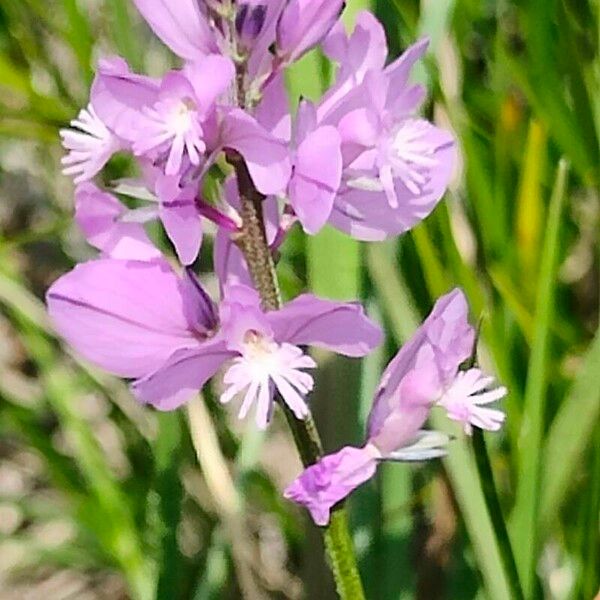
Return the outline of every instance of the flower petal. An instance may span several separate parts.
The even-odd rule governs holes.
[[[283,11],[277,25],[277,41],[276,52],[288,63],[296,61],[305,53],[323,40],[337,21],[344,7],[344,0],[290,0]]]
[[[310,466],[291,484],[284,490],[284,497],[304,506],[309,510],[313,519],[317,525],[324,526],[328,524],[332,507],[346,497],[357,487],[372,477],[375,473],[377,466],[377,454],[373,452],[374,447],[357,448],[348,446],[333,454],[326,455],[315,464]]]
[[[290,178],[291,172],[291,166],[286,144],[272,135],[255,120],[242,110],[236,109],[231,111],[225,116],[222,129],[222,146],[238,151],[244,158],[253,181],[259,191],[267,195],[280,193],[284,191]]]
[[[341,181],[342,169],[341,140],[335,127],[327,126],[316,129],[307,135],[298,148],[294,174],[290,183],[289,191],[290,201],[305,231],[310,234],[315,234],[324,226],[330,215],[334,200]]]
[[[89,243],[107,255],[119,259],[147,261],[160,258],[161,254],[148,237],[142,225],[138,223],[124,222],[120,220],[127,210],[114,196],[101,190],[91,183],[84,183],[77,187],[75,193],[75,220]]]
[[[230,86],[235,76],[235,67],[231,59],[227,57],[219,55],[209,55],[186,65],[183,71],[185,75],[194,88],[195,98],[202,112],[205,113],[213,106],[215,102]]]
[[[99,67],[91,89],[91,101],[102,121],[118,136],[130,142],[134,140],[139,130],[139,122],[142,117],[142,108],[154,104],[159,95],[160,81],[132,73],[126,63],[121,60],[105,60]]]
[[[279,343],[286,342],[295,345],[311,345],[328,349],[343,355],[354,357],[365,356],[382,342],[382,330],[366,316],[361,305],[357,303],[342,303],[319,299],[311,294],[302,295],[288,303],[280,310],[267,313],[267,317],[273,329],[276,339]]]
[[[448,454],[447,446],[451,443],[452,438],[446,434],[438,431],[420,430],[408,444],[397,450],[395,450],[383,455],[381,460],[397,462],[418,462],[443,457]]]
[[[202,228],[201,217],[194,204],[185,204],[180,206],[175,206],[163,205],[160,210],[160,217],[167,234],[174,246],[181,264],[186,265],[190,265],[196,260],[201,246],[202,238]]]
[[[132,391],[137,399],[142,403],[149,404],[162,411],[169,411],[177,408],[188,401],[203,388],[205,384],[233,354],[227,350],[223,339],[215,339],[204,343],[193,349],[181,349],[174,353],[162,366],[152,373],[134,382],[131,386]]]
[[[361,84],[368,72],[379,71],[384,67],[388,52],[386,37],[383,27],[376,17],[368,11],[361,11],[357,16],[355,29],[349,38],[346,35],[342,24],[335,26],[331,34],[324,42],[324,50],[331,58],[341,64],[335,85],[324,94],[319,106],[319,115],[323,116],[333,110],[341,103],[346,103],[348,94],[352,89]]]
[[[291,137],[291,116],[289,108],[288,97],[283,72],[273,78],[264,90],[262,98],[255,111],[256,118],[260,124],[277,138],[285,141],[289,141]]]
[[[182,58],[192,62],[207,54],[218,51],[214,35],[199,7],[199,3],[195,0],[178,0],[174,3],[170,0],[134,0],[135,5],[154,32],[173,52]]]
[[[417,368],[410,371],[403,377],[392,397],[376,398],[378,410],[371,412],[368,424],[368,436],[369,442],[375,445],[380,451],[384,455],[402,448],[412,441],[427,419],[439,389],[439,381],[436,376],[435,368],[430,365],[423,368]]]
[[[140,377],[158,368],[178,348],[193,348],[199,344],[198,336],[206,332],[192,329],[188,316],[189,304],[197,302],[190,287],[186,287],[165,261],[159,260],[152,262],[124,261],[107,258],[81,264],[54,283],[47,293],[48,310],[58,333],[83,357],[111,373],[125,377]]]

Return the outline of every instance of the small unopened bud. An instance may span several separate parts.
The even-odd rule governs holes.
[[[248,49],[252,47],[254,43],[261,33],[265,23],[267,11],[266,5],[246,2],[239,5],[236,13],[235,26],[238,39],[241,45],[244,49]]]

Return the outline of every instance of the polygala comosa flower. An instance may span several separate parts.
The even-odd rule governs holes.
[[[305,370],[317,365],[304,351],[303,346],[321,347],[351,357],[364,356],[379,344],[382,336],[379,327],[367,318],[358,304],[330,302],[308,294],[300,296],[277,311],[263,312],[256,290],[242,284],[225,286],[224,296],[219,306],[212,301],[193,273],[187,268],[180,277],[163,258],[146,261],[121,260],[106,258],[81,264],[53,284],[47,295],[48,310],[57,330],[81,356],[111,373],[133,380],[132,391],[140,402],[152,405],[160,410],[173,410],[190,400],[221,367],[229,365],[224,377],[225,389],[221,397],[223,402],[228,402],[238,395],[244,395],[239,417],[244,417],[255,404],[257,425],[263,429],[271,418],[274,395],[276,391],[300,420],[308,414],[305,397],[313,388],[313,379]]]
[[[423,460],[445,455],[444,445],[449,439],[441,433],[421,430],[434,406],[444,407],[450,418],[463,424],[466,432],[470,433],[472,426],[495,431],[500,428],[504,420],[503,412],[484,406],[505,396],[507,392],[503,387],[493,388],[494,379],[485,375],[476,367],[461,372],[460,367],[472,354],[476,332],[468,322],[468,306],[463,293],[457,289],[438,300],[431,313],[414,335],[400,350],[384,372],[375,395],[367,426],[367,440],[362,448],[346,447],[310,466],[285,490],[284,496],[307,507],[317,525],[327,525],[331,508],[358,486],[373,476],[379,463],[386,460],[397,461]]]

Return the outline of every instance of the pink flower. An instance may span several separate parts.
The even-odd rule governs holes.
[[[57,330],[84,358],[117,375],[135,379],[131,388],[140,402],[153,405],[160,410],[173,410],[189,400],[226,363],[230,364],[225,376],[225,390],[221,399],[226,402],[239,394],[245,395],[239,415],[245,416],[252,406],[256,405],[256,421],[261,428],[266,426],[272,413],[273,395],[276,389],[299,419],[307,415],[305,397],[312,388],[312,377],[303,370],[316,366],[299,346],[314,345],[348,356],[364,356],[381,341],[381,331],[364,314],[359,305],[330,302],[308,295],[300,296],[278,311],[265,313],[261,310],[257,293],[246,285],[228,286],[219,312],[190,270],[180,277],[161,259],[148,262],[102,259],[80,265],[54,283],[47,294],[48,310]]]
[[[459,372],[459,366],[472,355],[475,333],[467,319],[468,308],[465,297],[460,290],[455,290],[438,300],[432,312],[415,334],[402,348],[390,363],[382,376],[368,420],[366,444],[361,448],[346,447],[334,454],[326,456],[314,465],[308,467],[283,493],[286,497],[307,507],[318,525],[327,525],[332,507],[375,473],[377,464],[382,460],[403,461],[423,460],[443,456],[448,438],[440,433],[421,430],[432,408],[437,404],[447,410],[449,418],[461,422],[466,432],[470,433],[472,425],[494,431],[499,429],[505,416],[501,411],[480,407],[507,395],[504,387],[491,389],[494,379],[486,376],[477,368]]]
[[[336,83],[317,106],[318,124],[336,126],[341,136],[344,163],[343,182],[332,209],[330,224],[361,240],[381,240],[388,236],[401,234],[414,226],[431,212],[446,190],[456,159],[455,143],[451,135],[415,115],[424,95],[421,86],[409,84],[410,69],[426,50],[427,41],[423,40],[411,47],[398,59],[386,67],[387,46],[382,26],[370,13],[364,12],[359,15],[354,33],[348,38],[340,25],[335,27],[324,45],[330,56],[341,63]]]
[[[208,55],[189,65],[181,71],[173,71],[165,75],[159,84],[129,73],[114,73],[100,70],[92,92],[107,124],[119,135],[131,143],[133,152],[138,156],[144,156],[156,161],[164,161],[165,175],[177,175],[180,171],[185,157],[193,165],[197,167],[204,161],[207,148],[207,139],[214,140],[216,133],[216,101],[231,85],[235,70],[232,62],[223,56]]]
[[[113,133],[129,143],[133,152],[143,160],[160,165],[166,176],[195,176],[199,187],[200,181],[222,150],[234,150],[243,155],[255,184],[263,194],[281,193],[289,182],[291,167],[286,144],[272,135],[252,117],[244,111],[230,107],[226,93],[232,83],[234,67],[230,59],[210,54],[187,66],[183,70],[170,72],[160,81],[131,73],[123,60],[104,61],[101,65],[92,88],[92,99],[102,120]]]

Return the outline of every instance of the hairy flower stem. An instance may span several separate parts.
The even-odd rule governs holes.
[[[264,197],[255,188],[245,163],[239,154],[232,153],[228,157],[230,163],[235,168],[241,202],[241,213],[243,225],[238,243],[246,259],[252,279],[260,295],[264,310],[276,310],[282,307],[281,297],[273,259],[267,243],[263,218],[262,204]],[[339,505],[332,512],[329,525],[323,529],[326,550],[334,577],[338,594],[342,600],[361,600],[365,598],[349,529],[346,511],[343,505]],[[314,421],[310,415],[303,421],[296,419],[290,409],[284,403],[280,402],[293,436],[302,461],[305,466],[313,465],[323,454],[322,443]]]

